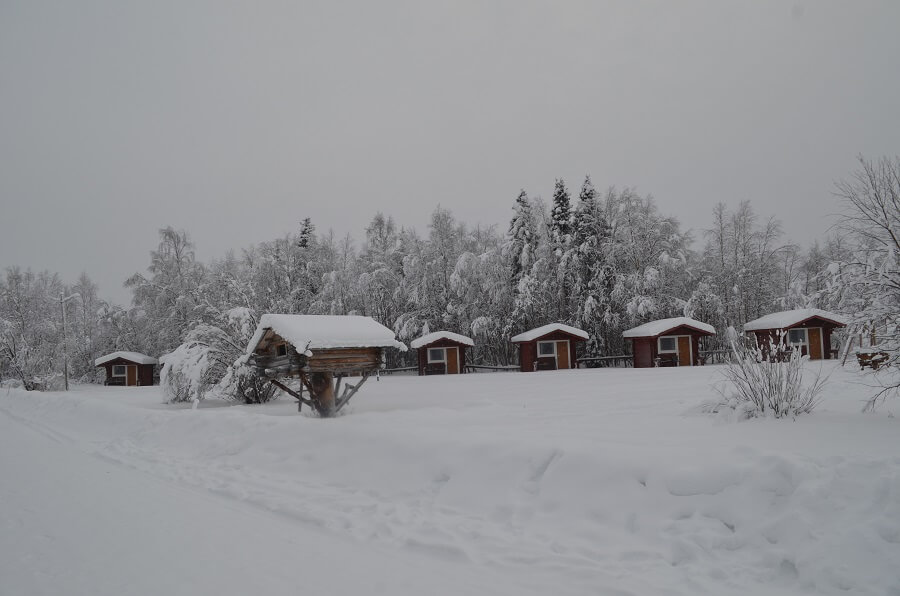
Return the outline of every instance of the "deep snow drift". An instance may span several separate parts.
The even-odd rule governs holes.
[[[298,415],[292,400],[254,407],[205,402],[197,410],[161,404],[160,389],[80,387],[69,393],[0,392],[0,503],[0,593],[73,593],[80,592],[150,594],[176,585],[175,594],[205,591],[239,594],[258,584],[268,593],[352,593],[359,584],[398,594],[426,590],[437,593],[672,594],[900,594],[900,421],[889,412],[900,404],[890,402],[873,414],[859,413],[868,390],[852,367],[835,370],[818,411],[801,419],[736,422],[699,413],[698,404],[714,397],[720,368],[606,369],[532,373],[496,373],[441,377],[387,377],[367,384],[341,417],[325,420]],[[104,553],[112,539],[119,545],[104,576],[85,571],[88,553]],[[125,518],[124,536],[114,529]],[[106,495],[92,502],[90,490]]]

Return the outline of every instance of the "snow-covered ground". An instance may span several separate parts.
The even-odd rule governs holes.
[[[69,393],[0,392],[0,590],[1,594],[296,594],[416,593],[459,594],[900,594],[900,420],[890,415],[900,404],[889,402],[873,414],[859,413],[867,388],[852,367],[835,370],[818,411],[796,420],[735,421],[699,413],[698,404],[713,398],[719,367],[687,369],[599,369],[528,374],[503,373],[442,377],[389,377],[367,383],[341,417],[324,421],[297,414],[293,400],[258,406],[235,406],[209,401],[196,408],[162,404],[159,388],[78,387]]]

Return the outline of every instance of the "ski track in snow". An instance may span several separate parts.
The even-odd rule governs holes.
[[[515,573],[521,569],[561,581],[561,592],[580,593],[601,587],[627,594],[827,593],[900,594],[900,581],[894,571],[900,562],[900,427],[894,418],[855,412],[858,389],[850,372],[832,383],[822,412],[800,421],[721,422],[692,412],[699,401],[710,398],[716,367],[663,371],[600,370],[530,375],[495,374],[453,378],[387,378],[369,395],[360,395],[351,414],[331,421],[297,417],[290,402],[257,407],[183,409],[160,405],[157,387],[136,391],[84,389],[69,396],[13,394],[0,402],[3,413],[60,444],[183,487],[248,504],[296,524],[448,560]],[[558,392],[552,405],[545,399],[548,389]]]

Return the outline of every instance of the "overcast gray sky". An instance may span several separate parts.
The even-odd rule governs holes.
[[[779,216],[788,235],[806,244],[828,227],[833,181],[853,171],[857,153],[872,157],[900,154],[900,1],[590,2],[256,2],[0,0],[0,268],[15,264],[60,272],[70,282],[85,269],[111,299],[127,301],[122,280],[147,266],[160,227],[170,224],[190,231],[203,260],[295,230],[301,217],[311,217],[320,229],[359,237],[376,210],[393,215],[399,224],[424,230],[430,214],[439,203],[470,224],[507,224],[519,188],[549,199],[555,177],[564,177],[575,192],[587,172],[598,188],[630,186],[655,196],[661,209],[697,231],[709,225],[712,205],[750,199],[759,214]]]

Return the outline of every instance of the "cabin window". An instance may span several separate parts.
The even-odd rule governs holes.
[[[122,377],[126,376],[126,365],[114,365],[112,368],[112,376],[117,377]]]
[[[445,362],[445,350],[442,348],[432,348],[428,350],[428,363],[440,363]]]
[[[556,353],[556,342],[550,341],[546,341],[544,342],[538,342],[538,352],[539,356],[544,357],[554,357]]]
[[[287,348],[286,344],[280,344],[276,346],[276,355],[279,356],[283,356],[287,355]]]
[[[677,352],[677,337],[660,337],[658,341],[658,351],[661,353],[673,353]]]
[[[796,346],[801,347],[807,345],[807,331],[804,327],[799,329],[790,329],[788,332],[788,343],[791,347]]]

